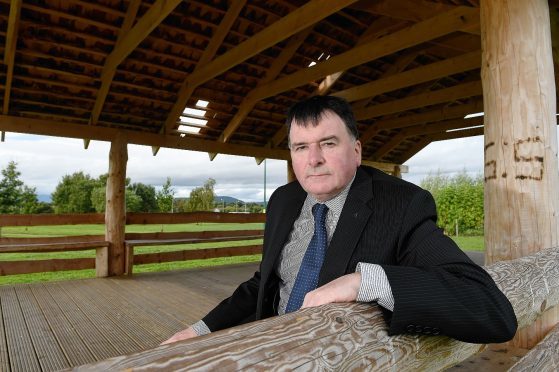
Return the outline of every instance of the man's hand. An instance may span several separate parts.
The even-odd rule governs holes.
[[[352,302],[356,301],[361,282],[361,273],[353,273],[342,276],[314,290],[307,293],[303,302],[302,308],[313,307],[329,303],[342,302]]]
[[[193,338],[198,336],[191,326],[190,328],[185,329],[174,334],[172,337],[161,343],[161,345],[163,345],[183,340]]]

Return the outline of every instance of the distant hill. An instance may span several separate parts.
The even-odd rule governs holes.
[[[227,196],[215,196],[214,199],[214,201],[220,203],[224,202],[227,204],[239,202],[243,203],[245,202],[241,200],[233,197]]]
[[[40,202],[52,203],[51,195],[49,194],[38,194],[37,197]]]

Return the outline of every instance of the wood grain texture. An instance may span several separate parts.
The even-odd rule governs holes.
[[[393,371],[442,370],[459,362],[480,351],[485,346],[465,343],[442,336],[419,336],[401,335],[388,337],[386,324],[380,311],[376,305],[351,303],[353,304],[333,304],[307,309],[213,333],[196,339],[158,347],[141,353],[113,358],[105,361],[75,368],[80,371],[99,370],[120,370],[131,368],[138,370],[187,370],[191,371],[214,370],[358,370]],[[486,268],[498,285],[512,302],[521,327],[528,325],[546,309],[559,303],[559,248],[553,248],[509,262],[500,262]]]
[[[532,349],[519,361],[511,367],[510,372],[532,371],[547,372],[559,371],[559,324],[552,329],[552,330],[541,342]]]

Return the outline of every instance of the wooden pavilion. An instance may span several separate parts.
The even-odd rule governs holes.
[[[557,165],[555,62],[559,62],[557,31],[558,0],[268,0],[184,0],[0,0],[0,32],[3,42],[1,133],[16,132],[83,139],[86,149],[90,140],[111,141],[109,180],[107,192],[106,238],[109,242],[107,274],[124,274],[124,186],[128,143],[152,146],[154,155],[162,147],[208,152],[212,159],[220,153],[254,157],[259,162],[266,158],[290,160],[283,123],[286,108],[301,98],[317,94],[332,94],[350,100],[359,123],[364,162],[395,174],[402,172],[401,164],[433,141],[485,134],[486,258],[488,263],[519,258],[559,245],[559,174]],[[559,320],[557,301],[549,298],[541,304],[538,321],[517,337],[517,343],[532,348]],[[484,111],[486,116],[469,116]]]

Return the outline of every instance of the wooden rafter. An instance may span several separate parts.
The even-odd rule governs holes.
[[[449,107],[443,107],[418,114],[409,115],[393,118],[380,120],[370,127],[362,134],[361,139],[362,143],[367,143],[377,134],[382,130],[410,127],[411,126],[451,119],[462,118],[466,115],[483,111],[483,102],[480,98],[471,102],[471,103]]]
[[[280,54],[275,60],[258,86],[268,83],[276,78],[312,30],[311,26],[292,37]],[[227,142],[227,141],[254,107],[258,101],[251,99],[251,94],[249,93],[247,97],[241,104],[236,114],[230,121],[220,138],[220,141]]]
[[[18,31],[20,19],[21,6],[22,2],[21,0],[12,0],[10,6],[10,12],[8,20],[8,24],[6,38],[6,46],[4,52],[4,63],[7,67],[3,106],[3,114],[8,114],[9,108],[14,65],[17,43]]]
[[[479,23],[479,10],[471,8],[459,7],[448,12],[418,23],[397,32],[354,48],[349,51],[333,57],[308,68],[300,70],[294,73],[257,88],[253,91],[254,99],[261,100],[300,86],[337,72],[342,71],[387,55],[419,44],[453,32],[470,25]]]
[[[448,88],[441,89],[417,95],[410,96],[399,100],[392,101],[355,111],[356,120],[362,120],[421,107],[447,102],[451,102],[460,99],[481,95],[482,91],[481,80],[461,84]]]
[[[350,102],[367,98],[388,92],[451,75],[479,68],[481,61],[481,51],[476,51],[453,58],[444,60],[423,66],[381,79],[375,80],[371,82],[334,93],[333,95],[344,98]]]
[[[217,58],[187,78],[189,84],[198,86],[222,73],[262,51],[295,34],[312,25],[352,3],[357,0],[329,0],[327,8],[322,0],[312,0],[297,9],[231,50]]]
[[[241,0],[239,1],[234,1],[223,18],[219,26],[197,64],[194,70],[194,74],[209,63],[215,56],[219,47],[220,46],[246,2],[246,0]],[[192,84],[187,78],[182,84],[176,100],[167,117],[164,128],[162,128],[164,133],[170,133],[172,129],[176,126],[178,120],[192,94],[198,85]]]
[[[103,67],[101,75],[101,85],[91,114],[90,125],[96,125],[110,88],[111,83],[119,65],[153,30],[157,26],[180,4],[182,0],[157,0],[136,24],[136,25],[127,32],[121,32],[123,36],[119,35],[118,42],[113,50],[108,56]],[[127,27],[131,25],[136,15],[137,9],[141,1],[136,2],[131,2],[129,8],[123,27]]]

